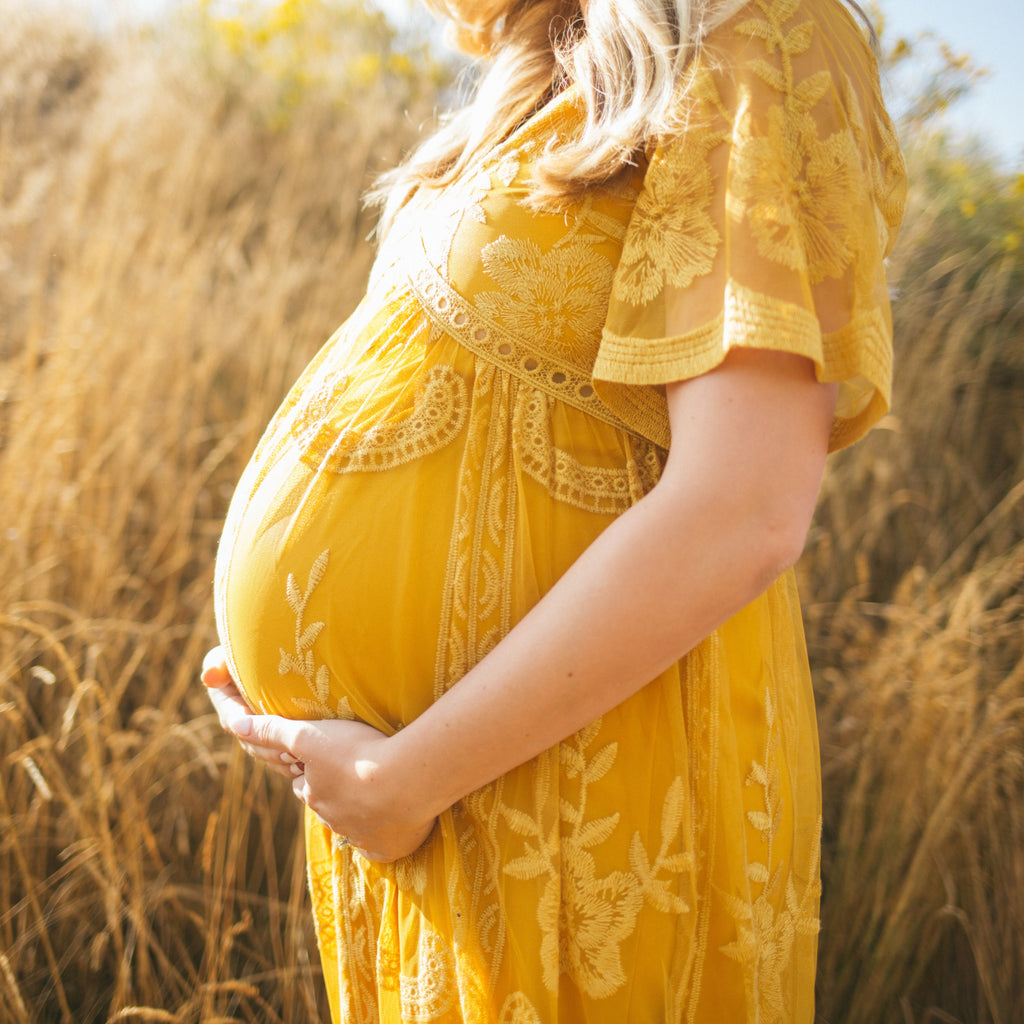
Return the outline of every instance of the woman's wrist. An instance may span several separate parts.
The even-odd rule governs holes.
[[[450,807],[456,798],[446,799],[443,781],[418,741],[415,722],[382,741],[377,757],[374,779],[384,811],[394,815],[396,819],[412,825],[431,821]]]

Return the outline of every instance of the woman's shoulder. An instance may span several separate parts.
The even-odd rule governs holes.
[[[713,70],[729,75],[752,71],[769,87],[781,92],[786,90],[789,74],[798,81],[803,73],[824,73],[831,76],[847,74],[859,80],[878,80],[878,67],[869,24],[842,0],[744,0],[733,2],[726,1],[707,21],[701,35],[695,68]]]
[[[825,31],[838,37],[848,36],[851,40],[855,39],[871,53],[873,28],[870,21],[859,5],[841,0],[723,0],[716,4],[711,4],[701,24],[699,34],[705,39],[735,30],[739,26],[745,26],[748,30],[756,23],[772,26],[785,23],[798,17],[800,22],[813,21],[824,27]]]
[[[626,419],[632,399],[616,390],[617,385],[659,385],[696,376],[717,366],[732,346],[791,351],[814,361],[820,379],[841,383],[833,448],[856,439],[889,406],[891,329],[884,266],[902,217],[907,182],[897,135],[883,103],[876,61],[867,34],[838,0],[747,0],[708,33],[680,86],[676,122],[649,154],[613,284],[612,300],[594,373],[600,396]]]
[[[748,157],[764,171],[769,143],[775,151],[774,168],[799,180],[812,162],[859,164],[874,182],[877,200],[891,229],[896,227],[902,214],[905,172],[896,130],[886,108],[870,30],[842,0],[745,0],[720,9],[726,15],[707,31],[679,87],[674,121],[648,155],[663,173],[693,172],[695,163],[725,142],[732,155],[732,165]]]

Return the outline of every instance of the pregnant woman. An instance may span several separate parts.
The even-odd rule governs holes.
[[[820,775],[812,692],[792,568],[805,539],[827,452],[855,441],[886,410],[890,391],[890,321],[883,263],[903,211],[904,170],[863,22],[837,0],[489,0],[435,0],[461,41],[488,61],[476,98],[385,181],[384,238],[364,301],[309,366],[270,425],[236,491],[219,550],[215,591],[221,642],[203,672],[222,721],[254,755],[289,776],[305,811],[309,882],[333,1021],[350,1023],[627,1024],[812,1022],[819,891]]]

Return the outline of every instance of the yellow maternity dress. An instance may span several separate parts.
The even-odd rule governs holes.
[[[403,212],[378,257],[365,300],[309,366],[270,425],[238,487],[221,542],[216,583],[218,622],[233,672],[253,707],[294,718],[355,717],[391,734],[411,721],[487,654],[611,521],[655,486],[670,441],[663,384],[712,370],[732,345],[784,350],[810,357],[821,380],[841,383],[832,447],[853,442],[888,407],[891,324],[882,263],[902,214],[905,175],[894,131],[882,105],[875,62],[859,27],[835,0],[752,0],[714,30],[679,92],[680,133],[646,157],[629,182],[593,193],[567,214],[525,208],[532,161],[550,138],[577,131],[584,113],[574,88],[551,100],[451,188],[421,191]],[[813,701],[793,575],[789,572],[668,671],[584,730],[454,805],[419,852],[389,867],[367,862],[307,812],[309,882],[333,1020],[353,1024],[416,1022],[512,1024],[725,1024],[812,1021],[819,890],[820,777]]]

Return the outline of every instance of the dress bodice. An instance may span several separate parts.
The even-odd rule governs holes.
[[[663,385],[712,370],[734,345],[787,350],[813,360],[819,379],[841,385],[831,447],[840,448],[861,436],[889,405],[891,324],[883,264],[902,216],[906,184],[902,155],[880,93],[876,61],[860,28],[835,0],[753,0],[709,34],[678,89],[674,126],[615,187],[595,189],[568,211],[541,212],[526,205],[532,165],[552,137],[577,131],[587,115],[578,91],[570,88],[550,102],[460,180],[439,190],[422,189],[400,216],[374,271],[374,281],[407,281],[437,327],[482,356],[558,399],[667,448],[669,435]]]
[[[583,117],[576,91],[561,94],[496,150],[478,169],[441,191],[423,190],[400,215],[375,265],[373,279],[407,282],[438,329],[456,338],[467,348],[550,395],[618,427],[625,424],[597,397],[592,380],[613,282],[640,181],[596,193],[568,211],[536,211],[527,206],[532,160],[551,132],[570,125]]]

